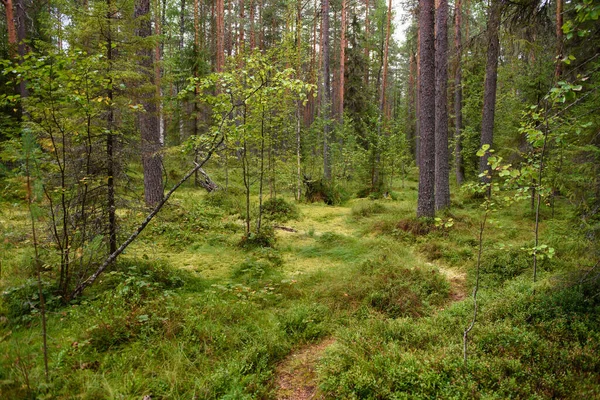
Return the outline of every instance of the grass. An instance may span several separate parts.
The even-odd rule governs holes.
[[[587,254],[591,244],[574,229],[564,209],[557,213],[561,219],[541,223],[541,238],[556,249],[555,258],[541,262],[536,298],[532,296],[530,257],[520,248],[530,246],[532,221],[526,209],[498,210],[485,233],[478,322],[473,331],[466,370],[462,358],[462,332],[472,316],[472,299],[465,297],[473,286],[479,216],[478,206],[468,199],[456,199],[461,204],[444,217],[455,220],[451,228],[438,228],[413,219],[416,195],[412,181],[405,190],[396,189],[394,198],[376,200],[354,199],[341,206],[298,204],[297,218],[284,223],[296,232],[277,230],[275,248],[240,248],[243,230],[237,193],[210,196],[192,188],[183,188],[109,273],[105,274],[82,300],[67,306],[52,303],[48,318],[51,379],[46,385],[43,378],[36,294],[25,285],[31,277],[31,253],[24,204],[1,204],[0,217],[3,229],[0,256],[2,262],[0,318],[0,398],[141,398],[146,395],[156,398],[243,399],[276,398],[278,365],[297,349],[327,341],[321,360],[313,359],[310,376],[326,398],[592,398],[600,394],[598,353],[600,349],[598,281],[579,283],[572,272],[593,266]],[[120,210],[124,230],[135,224],[137,213]]]

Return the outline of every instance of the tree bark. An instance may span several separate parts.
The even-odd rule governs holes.
[[[114,155],[115,137],[113,133],[114,119],[113,99],[114,95],[112,85],[108,85],[107,94],[109,101],[107,113],[106,128],[106,163],[107,185],[107,196],[108,228],[109,254],[115,253],[117,247],[116,226],[115,178],[115,168]],[[113,9],[112,0],[106,0],[107,7],[106,22],[107,26],[106,33],[106,52],[109,82],[112,83],[113,53],[112,28]]]
[[[157,104],[152,92],[143,92],[140,99],[145,111],[139,116],[139,123],[141,138],[142,159],[144,180],[144,197],[146,205],[150,207],[154,206],[160,202],[163,198],[162,166],[162,162],[160,154],[160,137]],[[149,18],[150,8],[150,0],[137,0],[135,7],[135,17],[138,21],[138,30],[137,35],[142,39],[149,38],[152,34],[152,29],[151,22]],[[140,59],[139,63],[144,77],[154,85],[154,77],[152,71],[153,64],[152,53],[152,49],[148,48],[139,50]]]
[[[370,4],[369,0],[366,0],[365,9],[365,43],[364,54],[367,61],[367,67],[365,75],[365,86],[368,86],[369,81],[370,61],[370,50],[369,46],[370,42],[370,22],[369,18]]]
[[[13,0],[0,0],[5,7],[6,15],[6,20],[8,35],[9,55],[11,59],[14,59],[17,53],[17,36],[14,17]]]
[[[555,80],[558,81],[562,74],[563,68],[563,64],[562,60],[564,56],[563,52],[564,52],[562,24],[563,26],[563,12],[564,0],[556,0],[556,59],[555,76]]]
[[[463,126],[462,103],[462,39],[461,33],[462,17],[462,0],[455,0],[455,46],[456,66],[454,80],[455,91],[454,96],[455,128],[454,137],[455,135],[455,169],[456,181],[459,186],[463,184],[464,180],[464,169],[462,151],[462,132]]]
[[[435,98],[435,206],[436,210],[442,210],[450,206],[449,172],[448,129],[447,92],[448,70],[448,34],[447,30],[448,8],[448,0],[438,0],[436,9],[435,48],[436,85]]]
[[[238,49],[238,53],[243,53],[245,45],[244,42],[244,29],[245,15],[244,0],[239,0],[240,13],[239,16],[239,30]]]
[[[15,21],[17,40],[17,47],[19,59],[21,63],[24,57],[28,53],[29,49],[25,41],[27,38],[27,12],[25,4],[25,0],[15,0],[13,3],[15,11]],[[29,95],[25,81],[21,81],[19,84],[19,93],[21,98],[25,98]]]
[[[419,82],[419,94],[420,150],[419,148],[420,158],[417,217],[434,217],[435,213],[434,193],[435,181],[435,75],[434,0],[420,0],[419,21],[420,41],[419,50],[420,55]]]
[[[341,27],[340,54],[340,59],[339,88],[338,103],[339,121],[342,125],[343,123],[344,105],[345,65],[346,32],[346,0],[342,0],[341,21]]]
[[[216,0],[216,41],[217,45],[216,54],[216,72],[223,72],[224,60],[224,34],[225,36],[224,27],[224,0]]]
[[[331,164],[329,148],[329,133],[330,129],[329,122],[331,106],[330,74],[329,45],[329,0],[322,0],[321,6],[322,26],[322,77],[323,81],[322,90],[322,117],[324,121],[323,134],[323,160],[324,180],[331,180]]]
[[[384,113],[386,104],[386,91],[388,71],[388,66],[389,46],[391,26],[392,2],[393,1],[389,0],[387,15],[387,26],[385,42],[383,62],[383,75],[381,88],[380,95],[380,113],[382,118]]]
[[[497,74],[499,51],[499,29],[501,14],[502,0],[492,0],[488,12],[487,40],[488,44],[484,92],[484,101],[482,117],[481,139],[480,143],[482,147],[485,144],[493,145],[493,137],[495,114],[496,95],[497,83]],[[487,151],[484,156],[480,158],[480,173],[489,170],[487,165],[489,153]],[[483,176],[481,181],[489,182],[488,176]]]

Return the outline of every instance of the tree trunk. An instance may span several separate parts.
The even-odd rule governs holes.
[[[387,20],[387,28],[385,42],[383,62],[383,76],[380,94],[380,100],[379,104],[380,108],[380,115],[382,118],[385,110],[386,102],[386,92],[388,69],[388,65],[389,45],[391,26],[392,2],[393,1],[389,0]]]
[[[345,59],[346,37],[346,0],[342,0],[341,20],[341,24],[340,57],[339,89],[338,102],[339,122],[343,125],[344,102],[345,68]]]
[[[179,47],[180,61],[183,65],[184,55],[184,45],[185,23],[185,0],[181,0],[180,4],[179,39]],[[185,127],[184,114],[185,102],[181,99],[179,106],[180,107],[179,114],[179,131],[180,143],[182,143],[184,139],[185,135]],[[179,85],[178,87],[178,93],[179,91]]]
[[[161,62],[162,58],[161,45],[161,41],[157,41],[155,46],[154,65],[154,75],[156,90],[157,103],[159,123],[159,142],[161,146],[164,145],[164,122],[162,108],[162,99],[161,76]],[[154,8],[154,17],[155,35],[160,36],[162,33],[160,6],[160,0],[155,0],[156,2]]]
[[[364,54],[367,61],[367,66],[365,76],[365,86],[367,87],[369,83],[370,59],[370,50],[369,46],[370,42],[370,22],[369,17],[370,5],[369,0],[366,0],[365,9],[365,43]]]
[[[18,54],[21,62],[26,54],[28,53],[29,49],[25,41],[27,38],[27,13],[25,4],[25,0],[15,0],[13,4],[16,11],[15,16],[17,43]],[[28,96],[28,92],[25,81],[21,81],[19,84],[19,93],[22,98],[26,98]]]
[[[244,0],[239,0],[239,5],[240,11],[239,18],[239,30],[238,49],[238,53],[243,53],[245,45],[244,44],[244,25],[245,15]]]
[[[254,23],[255,13],[255,9],[254,0],[250,0],[249,20],[250,28],[250,49],[252,50],[254,49],[256,44],[255,41],[255,28]]]
[[[329,52],[329,0],[322,0],[321,14],[322,18],[322,77],[323,81],[322,92],[322,117],[324,121],[323,134],[323,167],[325,180],[331,180],[331,164],[329,148],[329,134],[330,128],[329,123],[331,104],[330,75]]]
[[[563,41],[563,32],[562,28],[563,22],[563,12],[564,0],[556,0],[556,58],[555,77],[555,81],[559,80],[562,74],[563,66],[562,60],[564,56]]]
[[[410,154],[413,155],[415,160],[417,160],[416,152],[416,128],[415,124],[416,116],[416,93],[417,91],[415,87],[416,83],[415,75],[417,74],[416,67],[416,58],[411,49],[411,53],[409,59],[409,71],[407,109],[407,120],[408,124],[407,133],[407,138]]]
[[[160,137],[157,105],[152,92],[146,92],[141,95],[141,103],[146,111],[139,116],[139,123],[141,136],[142,158],[144,181],[144,196],[146,205],[151,207],[159,203],[163,198],[162,165],[161,157],[159,153],[160,149]],[[150,0],[137,0],[135,7],[135,17],[138,21],[139,25],[137,35],[142,39],[152,36],[152,28],[150,19],[148,18],[150,11]],[[140,60],[139,62],[142,72],[147,80],[154,84],[154,78],[152,72],[152,50],[148,48],[139,50]]]
[[[6,16],[6,22],[8,34],[9,55],[11,59],[14,59],[17,53],[17,36],[14,17],[13,0],[1,0],[3,5],[5,6]]]
[[[224,27],[224,0],[216,0],[216,40],[217,44],[216,55],[216,72],[223,72],[224,60],[224,34],[225,36]]]
[[[455,170],[457,185],[462,185],[464,181],[464,168],[462,152],[462,132],[463,126],[462,103],[462,69],[461,65],[462,51],[462,38],[461,34],[462,16],[462,0],[455,0],[455,43],[456,67],[454,81],[455,90],[454,97],[455,125],[455,152],[454,156],[455,160]]]
[[[449,172],[448,131],[447,90],[448,73],[447,69],[448,65],[448,34],[447,30],[448,8],[448,4],[447,0],[438,0],[436,15],[435,53],[436,77],[435,106],[435,206],[436,210],[442,210],[450,206]]]
[[[108,228],[109,254],[114,253],[117,248],[116,225],[116,216],[115,185],[114,180],[115,174],[114,151],[115,137],[113,134],[114,118],[113,99],[114,93],[111,85],[108,85],[107,96],[109,100],[106,125],[106,163],[107,185],[107,196]],[[106,22],[107,26],[106,33],[106,52],[109,81],[112,84],[113,51],[112,32],[112,27],[113,9],[112,0],[106,0],[107,6]]]
[[[485,144],[493,145],[493,136],[495,113],[496,94],[497,82],[497,74],[499,51],[499,29],[501,13],[502,0],[492,0],[488,12],[487,41],[488,42],[487,59],[485,78],[484,95],[484,99],[481,134],[481,147]],[[488,170],[488,152],[480,159],[480,173]],[[485,182],[489,182],[488,178],[485,176],[481,178]]]
[[[420,160],[417,217],[434,217],[435,213],[434,193],[435,181],[435,70],[434,5],[434,0],[420,0],[419,20],[420,42],[419,51],[420,55],[419,82],[419,98]]]

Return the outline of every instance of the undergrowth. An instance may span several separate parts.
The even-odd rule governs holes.
[[[31,253],[26,250],[27,230],[13,217],[14,230],[3,234],[2,255],[3,266],[0,312],[0,398],[139,398],[266,399],[275,397],[277,365],[295,349],[331,337],[335,340],[316,367],[320,392],[327,398],[395,399],[404,398],[590,398],[599,396],[600,308],[600,281],[587,255],[591,243],[574,231],[569,220],[549,221],[542,225],[542,235],[555,250],[555,258],[541,260],[535,297],[531,280],[531,228],[507,212],[499,211],[484,240],[478,322],[472,332],[468,366],[462,360],[462,333],[473,312],[471,298],[456,302],[457,292],[473,286],[477,241],[478,209],[469,205],[477,199],[459,199],[448,226],[412,217],[415,193],[408,190],[391,199],[351,201],[352,207],[331,209],[324,205],[302,205],[301,225],[307,232],[275,232],[271,225],[300,218],[297,205],[281,198],[264,201],[264,237],[250,237],[238,247],[243,231],[241,193],[232,190],[208,194],[186,189],[142,235],[139,246],[121,258],[83,297],[67,305],[55,298],[49,275],[45,277],[44,293],[47,305],[51,379],[45,384],[41,359],[37,292],[32,280]],[[218,269],[209,279],[204,272],[210,268]]]

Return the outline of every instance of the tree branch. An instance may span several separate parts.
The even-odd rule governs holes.
[[[118,249],[110,255],[98,269],[87,279],[78,285],[70,295],[71,299],[78,297],[89,286],[94,283],[98,277],[109,265],[113,263],[118,256],[134,241],[156,215],[167,202],[174,192],[197,171],[201,169],[204,164],[209,160],[214,152],[224,141],[224,136],[220,134],[220,139],[216,145],[211,148],[202,162],[197,164],[178,182],[172,188],[147,216],[144,220],[138,227]]]

